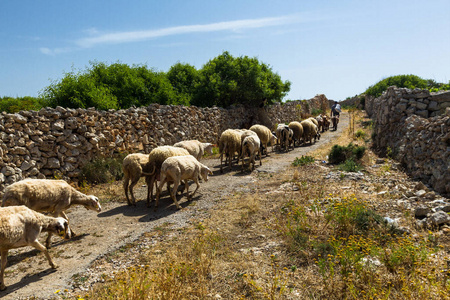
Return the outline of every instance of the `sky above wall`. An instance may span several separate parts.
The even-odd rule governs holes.
[[[208,0],[172,1],[136,0],[132,1],[110,0],[45,1],[27,0],[18,1],[2,0],[0,4],[0,42],[0,96],[38,96],[43,89],[63,77],[65,72],[83,71],[94,61],[110,64],[117,62],[133,65],[144,65],[159,71],[166,71],[177,62],[190,64],[199,69],[211,59],[226,51],[235,56],[257,57],[259,61],[270,65],[283,79],[291,81],[291,90],[284,100],[310,99],[317,94],[325,94],[329,99],[340,100],[363,92],[371,85],[386,77],[402,74],[414,74],[423,78],[448,83],[450,78],[450,1],[446,0],[394,0],[316,1],[296,0],[277,1],[269,0]]]

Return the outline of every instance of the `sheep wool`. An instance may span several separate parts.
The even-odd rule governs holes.
[[[86,195],[78,191],[63,180],[39,179],[32,179],[28,178],[14,183],[6,187],[3,197],[2,206],[7,206],[24,205],[27,207],[39,212],[48,212],[55,217],[62,217],[69,221],[65,211],[73,205],[81,205],[89,210],[93,210],[97,212],[101,212],[101,206],[98,198],[93,195]],[[49,232],[46,243],[46,247],[50,248],[52,232]],[[75,234],[70,228],[68,236],[74,236]]]
[[[213,144],[209,143],[203,143],[197,140],[189,140],[185,141],[182,141],[177,143],[172,146],[176,147],[180,147],[186,149],[189,153],[189,154],[193,156],[198,160],[199,160],[203,157],[204,153],[209,153],[207,154],[212,155],[212,152]]]
[[[140,153],[134,153],[126,156],[123,161],[122,167],[124,175],[123,182],[123,186],[128,205],[136,206],[136,200],[134,196],[133,189],[134,187],[142,176],[146,177],[146,183],[149,184],[150,176],[144,176],[147,171],[147,173],[151,172],[150,168],[149,159],[149,155]],[[128,189],[131,195],[131,202],[128,195],[128,194]],[[149,197],[149,193],[147,193],[147,202]]]
[[[4,273],[7,263],[7,256],[10,249],[18,248],[28,246],[32,246],[38,250],[42,251],[45,255],[51,267],[55,269],[57,266],[51,258],[46,247],[43,246],[38,240],[39,234],[44,231],[57,234],[65,238],[68,227],[68,221],[62,217],[55,218],[43,215],[24,206],[13,206],[9,207],[4,207],[0,208],[0,249],[1,259],[0,282],[0,290],[6,289],[4,282]]]
[[[223,164],[222,166],[223,158],[224,153],[229,161],[228,163],[231,170],[232,162],[233,158],[236,152],[238,152],[240,156],[241,144],[241,134],[242,130],[226,129],[221,135],[219,139],[220,164],[220,170],[223,174]]]
[[[293,133],[294,145],[295,147],[295,141],[298,141],[298,146],[300,146],[302,137],[303,137],[303,127],[300,122],[294,121],[289,123],[288,127],[292,129]]]
[[[258,136],[260,140],[263,149],[262,150],[266,149],[266,156],[267,154],[267,148],[269,144],[269,142],[272,146],[272,153],[273,151],[273,146],[276,142],[276,138],[272,133],[269,128],[263,125],[262,125],[257,124],[250,127],[250,130],[254,131]]]

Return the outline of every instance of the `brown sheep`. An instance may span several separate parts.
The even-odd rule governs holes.
[[[150,183],[150,176],[143,175],[150,172],[149,156],[148,154],[134,153],[135,154],[130,154],[125,157],[122,165],[124,176],[123,182],[123,186],[128,205],[136,206],[136,202],[133,191],[134,187],[142,176],[145,176],[146,182],[148,186]],[[147,203],[149,200],[150,194],[148,191],[147,196]],[[131,202],[130,200],[128,194],[128,188],[131,195]]]

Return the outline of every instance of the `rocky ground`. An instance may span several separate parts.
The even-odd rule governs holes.
[[[255,187],[256,179],[266,175],[275,176],[288,168],[295,158],[307,154],[333,142],[348,129],[348,114],[343,114],[338,130],[324,133],[320,141],[310,146],[299,147],[287,153],[271,153],[254,172],[241,172],[240,167],[234,167],[231,171],[226,168],[224,174],[219,173],[219,159],[208,159],[204,162],[214,170],[214,174],[207,183],[203,182],[193,202],[188,203],[185,199],[181,200],[182,209],[178,211],[166,193],[161,200],[159,210],[155,213],[152,208],[147,208],[144,200],[138,202],[136,207],[128,207],[122,194],[117,196],[117,188],[111,190],[111,199],[104,199],[103,210],[97,215],[91,211],[80,208],[71,209],[69,216],[73,229],[79,236],[69,241],[55,241],[50,252],[59,267],[56,271],[49,268],[44,256],[31,248],[26,248],[10,251],[5,277],[5,282],[8,287],[6,291],[0,292],[0,297],[7,299],[20,299],[33,298],[40,299],[72,297],[83,293],[95,283],[104,281],[104,275],[122,270],[134,264],[142,251],[161,243],[172,235],[170,230],[167,235],[154,235],[148,233],[156,230],[163,231],[167,228],[182,228],[209,216],[212,209],[220,205],[221,201],[237,192],[251,192]],[[407,231],[408,227],[403,224],[404,211],[409,211],[417,215],[419,226],[440,226],[445,233],[447,220],[441,221],[442,217],[441,211],[447,211],[449,200],[439,196],[422,184],[414,181],[400,171],[398,165],[383,159],[374,158],[374,162],[366,172],[349,173],[338,171],[320,160],[315,163],[324,174],[323,180],[334,184],[339,183],[342,189],[358,190],[374,197],[378,202],[378,208],[389,222],[397,223]],[[136,189],[137,199],[145,199],[146,187],[142,186]],[[279,190],[296,188],[285,184],[274,188]],[[266,247],[271,247],[269,242]]]

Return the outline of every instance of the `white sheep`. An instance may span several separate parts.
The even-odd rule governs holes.
[[[280,143],[280,148],[286,150],[284,151],[288,151],[294,134],[292,130],[293,129],[290,129],[288,125],[282,124],[277,125],[276,134],[277,139]]]
[[[185,149],[198,160],[199,160],[203,157],[204,153],[208,153],[209,155],[213,155],[212,149],[214,145],[210,143],[203,143],[197,140],[188,140],[186,141],[182,141],[177,143],[172,146],[176,147],[180,147]]]
[[[148,167],[151,171],[148,173],[144,172],[143,174],[146,176],[151,176],[148,185],[148,194],[151,197],[147,197],[147,207],[150,207],[150,203],[153,199],[153,187],[160,178],[160,173],[161,167],[164,161],[168,158],[174,156],[189,155],[189,153],[186,149],[178,147],[170,146],[159,146],[151,151],[149,155],[149,167]]]
[[[310,120],[312,119],[309,119],[301,121],[301,124],[303,128],[303,141],[306,143],[308,140],[312,145],[312,140],[314,137],[314,141],[315,143],[316,139],[320,139],[320,134],[318,130],[318,127]]]
[[[266,156],[268,153],[268,145],[271,144],[272,146],[272,153],[273,151],[273,147],[275,144],[277,140],[276,136],[272,134],[272,133],[269,128],[263,125],[262,125],[257,124],[250,127],[250,130],[254,131],[258,136],[260,140],[261,144],[261,152],[262,154],[265,148],[266,152]]]
[[[71,205],[83,205],[87,210],[101,211],[101,206],[97,197],[93,195],[87,195],[78,191],[63,180],[37,179],[32,179],[28,178],[14,183],[6,187],[3,197],[2,206],[9,206],[24,205],[31,209],[40,212],[48,212],[55,217],[62,217],[70,222],[65,212]],[[49,232],[46,242],[46,247],[50,248],[52,232]],[[75,236],[75,234],[69,227],[69,237]]]
[[[136,201],[133,192],[134,187],[142,176],[146,177],[146,182],[148,186],[150,183],[150,176],[146,176],[144,174],[150,172],[149,156],[148,154],[134,153],[128,155],[124,158],[122,166],[124,175],[123,186],[128,205],[136,206]],[[150,194],[148,191],[147,196],[147,203],[149,200]],[[131,195],[131,202],[130,200],[128,194],[128,188]]]
[[[55,269],[57,266],[51,258],[46,247],[45,247],[38,241],[38,237],[41,232],[56,233],[65,239],[68,228],[68,221],[61,217],[55,218],[43,215],[24,206],[13,206],[9,207],[4,207],[0,208],[0,250],[1,260],[0,283],[0,290],[5,290],[4,277],[4,273],[7,263],[8,250],[28,246],[32,246],[38,250],[42,251],[45,255],[51,267]]]
[[[163,163],[161,167],[161,181],[158,187],[156,197],[155,210],[157,209],[162,187],[166,182],[173,182],[174,184],[173,189],[169,192],[178,209],[181,208],[176,198],[176,192],[181,181],[184,182],[186,192],[188,200],[191,200],[193,196],[199,187],[199,177],[201,176],[205,182],[208,181],[208,175],[213,173],[206,165],[200,163],[193,155],[187,155],[183,156],[175,156],[167,158]],[[197,186],[193,193],[189,196],[189,186],[187,182],[189,180],[193,180]]]
[[[223,154],[225,154],[227,159],[229,159],[229,166],[231,170],[232,163],[233,157],[237,151],[240,156],[241,144],[241,131],[236,130],[232,129],[226,129],[221,135],[218,142],[219,146],[220,160],[220,172],[223,173],[223,168],[222,164],[223,160]]]
[[[296,139],[298,142],[298,146],[300,146],[302,137],[303,137],[303,127],[300,122],[294,121],[289,123],[288,127],[292,129],[293,132],[294,148]]]
[[[257,134],[256,133],[253,135],[249,135],[245,137],[242,143],[241,157],[242,161],[242,171],[244,168],[244,159],[247,155],[249,158],[249,167],[251,163],[252,165],[252,170],[256,169],[255,168],[255,157],[257,154],[259,155],[260,165],[262,165],[261,159],[260,140]]]

